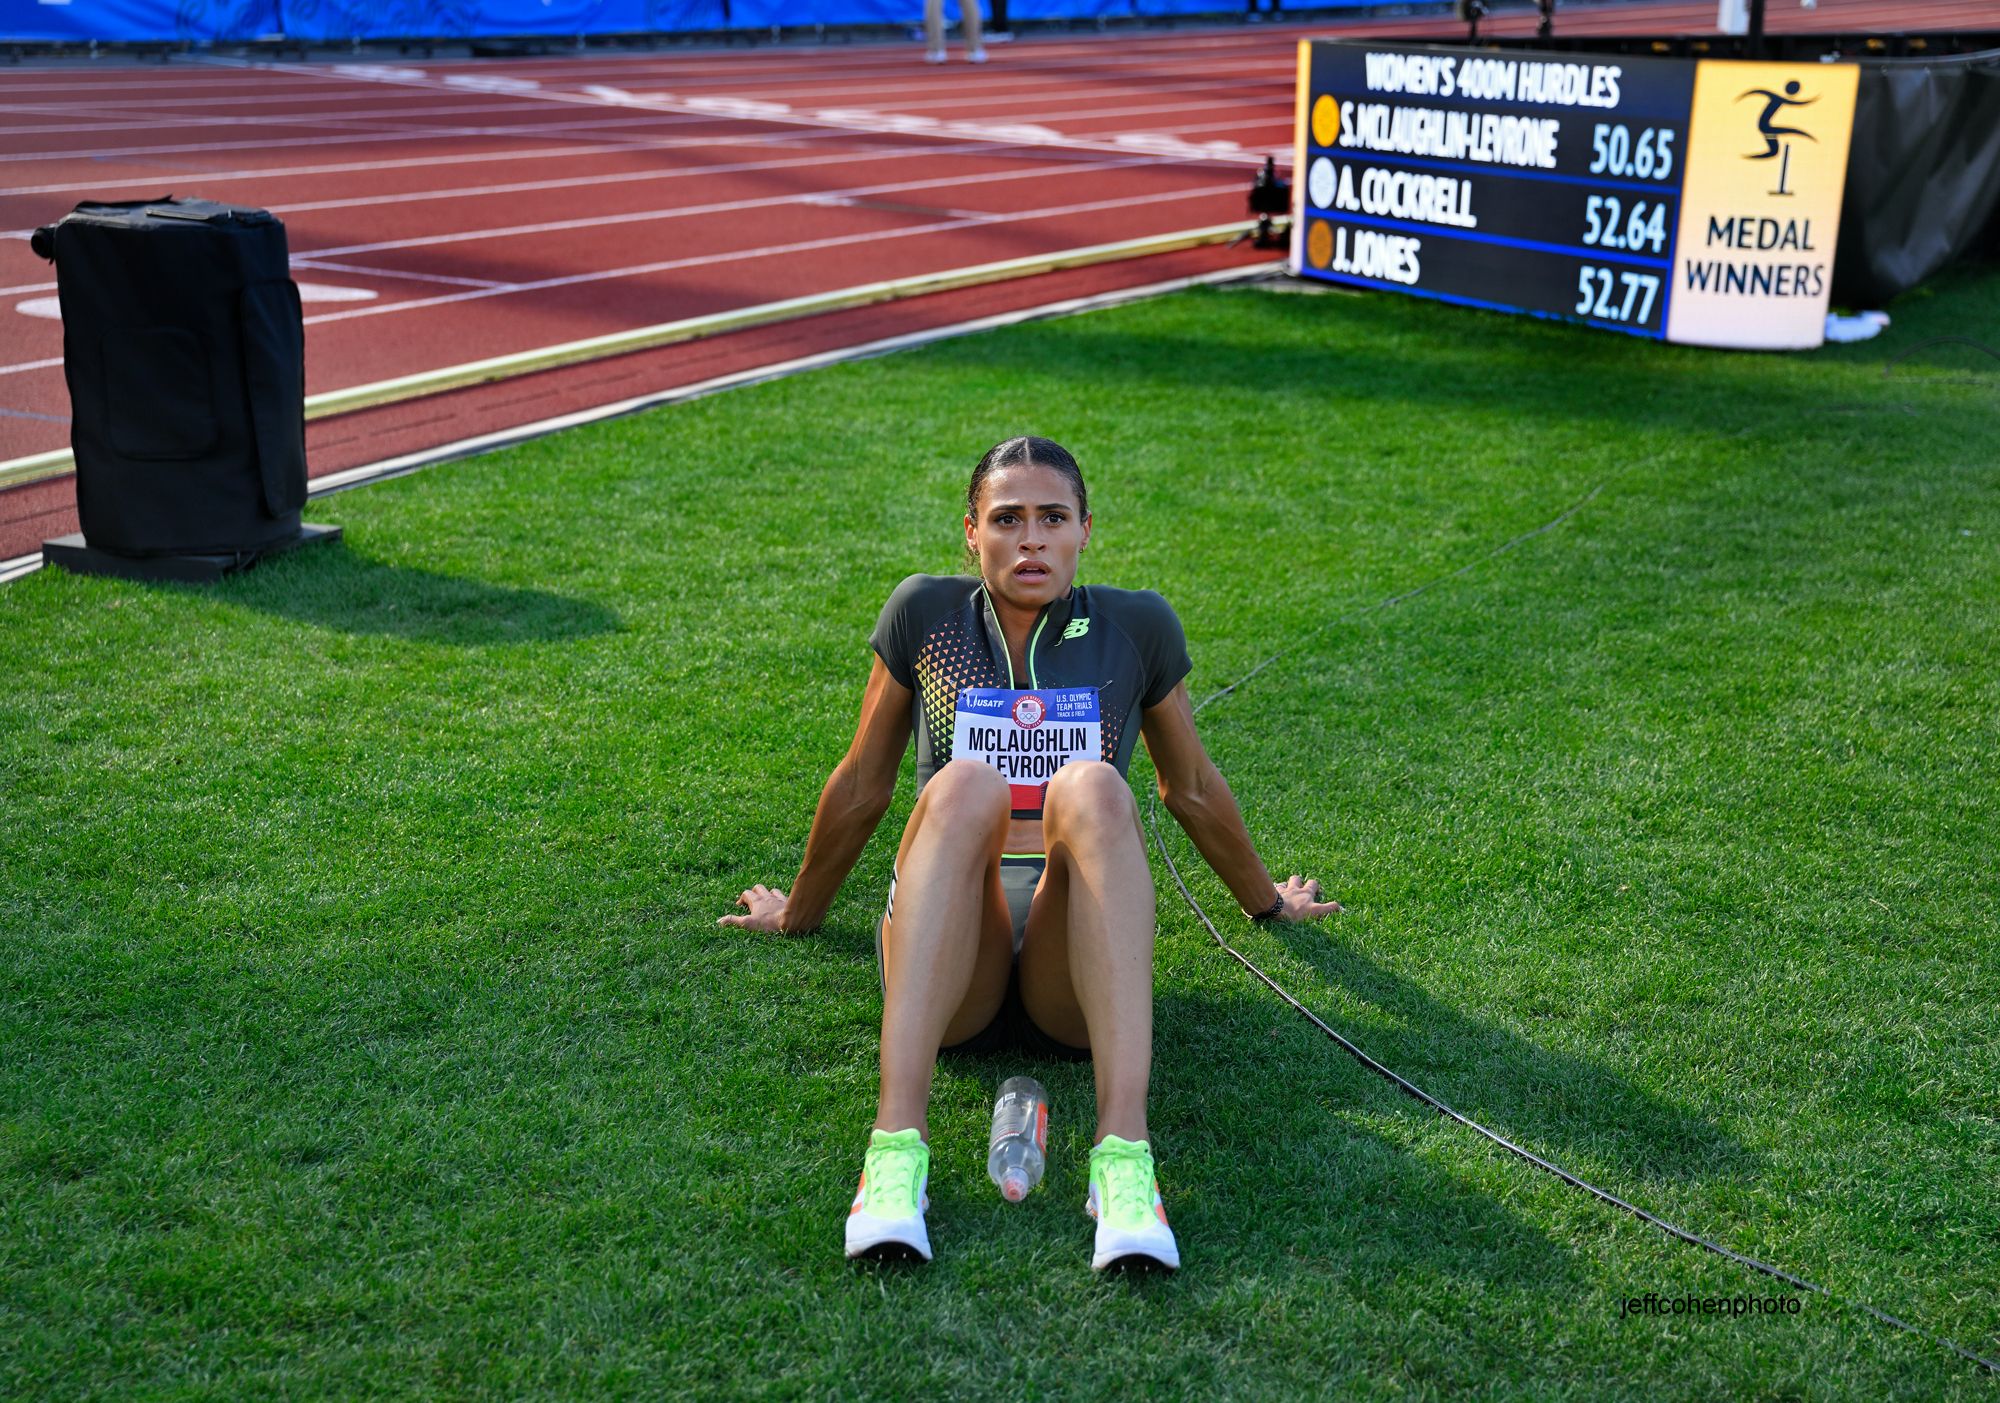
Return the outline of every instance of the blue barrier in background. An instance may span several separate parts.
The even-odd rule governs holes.
[[[696,0],[0,0],[0,42],[59,43],[186,43],[199,46],[281,38],[306,43],[409,39],[457,40],[502,36],[574,37],[651,32],[672,33],[827,26],[920,24],[923,0],[726,0]],[[1119,19],[1236,11],[1244,0],[1034,0],[1008,0],[1010,21]],[[1292,0],[1285,10],[1357,9],[1372,0]],[[955,0],[945,8],[956,19]]]

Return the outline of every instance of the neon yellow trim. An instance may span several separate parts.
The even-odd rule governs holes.
[[[1091,1152],[1089,1159],[1089,1179],[1098,1192],[1098,1221],[1126,1231],[1150,1230],[1155,1222],[1154,1204],[1157,1198],[1156,1170],[1148,1141],[1130,1141],[1108,1134]]]
[[[1008,645],[1004,630],[997,616],[997,610],[993,607],[990,594],[982,583],[980,592],[985,596],[987,610],[991,614],[994,627],[1001,633],[1003,657],[1008,669],[1008,686],[1010,690],[1015,689],[1015,678],[1011,663],[1011,650]]]
[[[1026,657],[1030,674],[1031,687],[1040,688],[1034,665],[1033,653],[1035,644],[1046,626],[1048,615],[1045,611],[1028,643]]]
[[[1003,859],[1023,859],[1046,860],[1046,853],[1002,853]]]
[[[929,1164],[928,1148],[915,1127],[895,1132],[871,1131],[870,1146],[865,1156],[861,1198],[865,1211],[879,1218],[897,1220],[920,1216],[923,1210],[920,1194]]]

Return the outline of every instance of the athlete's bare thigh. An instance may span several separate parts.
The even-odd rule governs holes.
[[[1052,851],[1034,896],[1018,961],[1022,1007],[1037,1027],[1059,1042],[1078,1049],[1089,1047],[1088,1026],[1074,989],[1070,970],[1068,920],[1070,869],[1066,856]]]
[[[965,996],[947,1026],[941,1045],[950,1046],[971,1038],[992,1023],[1004,1001],[1014,956],[1012,924],[1001,879],[999,852],[986,855],[979,941],[973,974]],[[892,879],[890,906],[878,926],[878,965],[882,973],[885,995],[894,944],[895,883]],[[899,843],[895,869],[900,873],[928,813],[927,799],[931,791],[927,788],[916,804]]]
[[[1069,848],[1061,841],[1049,841],[1047,865],[1034,896],[1018,958],[1020,995],[1023,1007],[1034,1024],[1057,1041],[1074,1048],[1090,1047],[1087,1022],[1077,995],[1071,971],[1069,919],[1071,881],[1079,880]],[[1144,837],[1134,808],[1132,812],[1132,838],[1143,855]],[[1150,910],[1145,918],[1150,926]]]

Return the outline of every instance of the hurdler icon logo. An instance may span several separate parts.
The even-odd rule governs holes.
[[[1796,79],[1785,83],[1783,94],[1760,88],[1751,89],[1739,95],[1737,102],[1752,96],[1766,98],[1766,104],[1757,121],[1758,131],[1767,144],[1764,151],[1746,155],[1745,160],[1782,159],[1778,187],[1772,195],[1788,196],[1793,193],[1787,188],[1790,142],[1780,140],[1786,137],[1799,137],[1816,142],[1816,138],[1802,129],[1777,126],[1775,119],[1782,109],[1792,106],[1805,106],[1817,101],[1818,97],[1798,98],[1802,86]]]

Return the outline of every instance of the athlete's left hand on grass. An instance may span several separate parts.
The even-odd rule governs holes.
[[[789,897],[784,891],[758,884],[738,895],[735,905],[747,907],[748,915],[727,915],[718,919],[717,925],[769,932],[782,932]]]
[[[1322,899],[1321,884],[1317,879],[1303,879],[1295,873],[1286,883],[1275,886],[1275,895],[1283,900],[1283,908],[1273,919],[1286,922],[1299,922],[1319,919],[1332,914],[1342,913],[1345,908],[1336,900]]]

